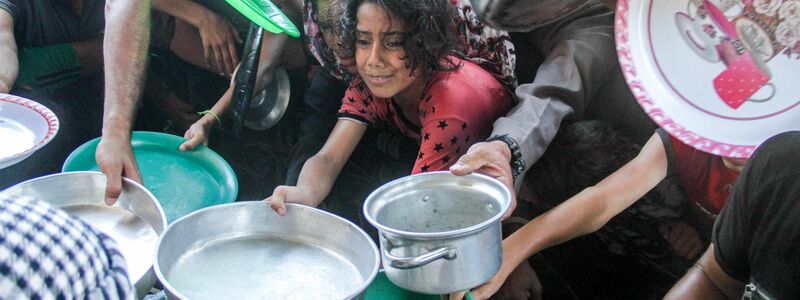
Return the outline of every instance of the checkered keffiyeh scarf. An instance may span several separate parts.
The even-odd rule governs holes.
[[[71,217],[62,211],[51,207],[45,203],[28,197],[11,198],[0,196],[0,299],[129,299],[134,295],[127,274],[125,261],[112,238],[97,231],[79,219]]]

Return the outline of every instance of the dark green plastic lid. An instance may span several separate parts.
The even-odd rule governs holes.
[[[202,208],[218,204],[234,202],[238,192],[238,183],[235,173],[227,162],[215,152],[202,145],[191,151],[181,152],[178,148],[185,138],[169,134],[154,132],[133,132],[131,143],[146,188],[152,192],[162,206],[168,222],[175,220],[189,213]],[[96,138],[82,145],[73,151],[65,161],[62,171],[99,171],[95,158],[95,151],[100,139]]]
[[[285,33],[290,36],[296,38],[300,36],[299,30],[281,10],[269,0],[226,0],[227,3],[233,7],[243,15],[256,24],[268,31],[276,34]]]

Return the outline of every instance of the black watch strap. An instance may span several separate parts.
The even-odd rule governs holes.
[[[510,163],[512,174],[513,180],[516,182],[517,177],[525,170],[525,163],[522,157],[521,150],[517,142],[512,138],[505,134],[503,135],[497,135],[493,136],[486,140],[486,142],[501,141],[505,143],[509,148],[511,152],[511,159]]]

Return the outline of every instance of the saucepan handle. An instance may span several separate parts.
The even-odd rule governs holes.
[[[411,257],[399,257],[391,254],[391,251],[394,247],[390,241],[386,238],[386,246],[383,250],[383,254],[391,267],[398,269],[410,269],[420,267],[442,258],[450,260],[454,259],[457,255],[455,250],[449,246],[444,246],[436,248],[424,254]]]

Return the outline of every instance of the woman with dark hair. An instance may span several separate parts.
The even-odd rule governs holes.
[[[412,173],[445,170],[475,142],[487,137],[495,119],[505,114],[513,104],[513,99],[506,87],[491,74],[473,63],[459,57],[458,40],[454,29],[455,9],[447,0],[355,0],[346,5],[342,38],[344,50],[354,54],[359,77],[350,84],[338,114],[339,119],[323,148],[304,165],[296,186],[278,186],[269,199],[272,207],[281,215],[285,214],[284,202],[292,202],[315,206],[319,205],[330,191],[339,173],[364,134],[368,125],[394,129],[400,133],[419,142],[420,146]]]

